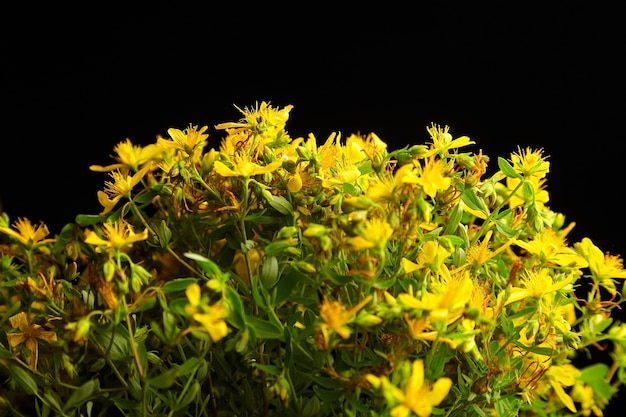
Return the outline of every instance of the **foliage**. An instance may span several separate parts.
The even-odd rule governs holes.
[[[173,128],[144,147],[127,140],[116,145],[112,165],[90,167],[109,176],[97,197],[103,208],[98,215],[81,214],[51,239],[47,227],[21,217],[12,223],[5,212],[1,216],[0,370],[4,385],[0,390],[0,415],[75,416],[421,416],[599,415],[626,379],[626,326],[611,314],[622,302],[624,271],[620,257],[602,252],[588,237],[569,245],[564,215],[550,210],[546,182],[550,165],[542,150],[519,149],[508,158],[498,158],[496,172],[487,176],[489,157],[467,151],[475,143],[465,136],[454,139],[447,127],[429,126],[430,143],[391,150],[374,134],[343,137],[334,133],[319,145],[315,136],[291,138],[285,128],[292,106],[277,109],[265,102],[240,110],[241,120],[214,126],[223,136],[217,149],[208,147],[208,127]],[[599,347],[608,351],[611,361],[579,361]]]

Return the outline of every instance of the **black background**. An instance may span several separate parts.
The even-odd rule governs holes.
[[[384,4],[324,7],[314,3],[243,4],[199,6],[183,2],[112,2],[75,6],[24,2],[3,12],[2,47],[2,82],[0,200],[12,220],[22,216],[47,223],[54,234],[79,213],[95,214],[101,209],[95,197],[107,175],[88,171],[89,164],[109,164],[113,146],[129,137],[135,144],[149,144],[170,127],[184,128],[190,124],[211,126],[241,117],[235,106],[250,106],[265,100],[276,106],[295,105],[286,128],[293,138],[313,132],[319,141],[335,130],[345,134],[374,132],[393,148],[427,142],[426,127],[432,122],[449,126],[453,136],[469,135],[491,159],[490,169],[495,170],[497,156],[507,157],[519,147],[543,148],[550,157],[551,171],[548,178],[549,206],[577,223],[569,238],[574,242],[587,235],[603,250],[626,255],[626,224],[622,207],[624,152],[624,92],[623,71],[624,33],[620,10],[615,7],[556,2],[533,7],[528,2],[480,6],[442,2],[425,6]],[[220,134],[210,130],[210,146],[218,147]]]

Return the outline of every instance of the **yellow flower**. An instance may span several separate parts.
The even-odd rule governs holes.
[[[603,416],[602,405],[596,398],[593,387],[582,382],[577,381],[572,389],[571,396],[573,400],[580,403],[581,413],[584,417],[590,416],[593,411],[594,416],[601,417]]]
[[[589,266],[584,257],[568,246],[565,237],[574,226],[572,222],[568,227],[557,232],[551,229],[545,229],[541,232],[536,234],[527,240],[516,239],[514,243],[525,250],[529,253],[538,257],[544,263],[555,263],[561,266],[574,266],[578,268],[583,268]]]
[[[433,141],[433,147],[425,156],[427,157],[436,154],[441,154],[446,153],[449,149],[461,147],[476,143],[466,136],[462,136],[454,140],[452,136],[449,132],[448,134],[449,126],[442,128],[439,125],[431,124],[431,127],[427,128],[428,131]]]
[[[207,142],[208,134],[204,133],[208,128],[208,126],[204,126],[199,129],[195,126],[190,125],[189,127],[184,130],[173,128],[167,129],[171,139],[167,139],[160,137],[157,140],[157,144],[165,148],[183,152],[191,157],[196,151],[200,152]]]
[[[280,109],[271,106],[269,102],[264,101],[259,105],[258,104],[252,109],[237,109],[245,116],[238,122],[229,122],[216,125],[215,128],[219,130],[223,129],[227,131],[229,135],[240,133],[242,131],[248,131],[256,133],[263,133],[270,134],[280,130],[284,129],[293,105],[288,105]]]
[[[38,354],[38,339],[49,343],[53,343],[57,341],[57,336],[55,332],[42,329],[41,325],[30,322],[26,313],[21,312],[9,318],[9,321],[12,327],[20,332],[11,332],[7,333],[7,338],[11,347],[16,347],[23,343],[25,348],[22,352],[26,362],[33,370],[37,370]]]
[[[187,287],[185,292],[188,299],[189,303],[185,308],[194,320],[200,323],[208,333],[213,342],[217,342],[226,336],[229,331],[228,326],[224,319],[228,317],[228,310],[222,301],[218,301],[210,306],[203,303],[201,296],[201,288],[196,282]]]
[[[436,159],[430,158],[425,164],[420,175],[417,177],[416,182],[421,185],[425,193],[432,198],[436,196],[438,192],[447,190],[450,186],[451,182],[451,178],[446,175],[447,168],[444,161],[440,159]]]
[[[14,230],[8,227],[0,227],[0,232],[4,233],[16,239],[25,246],[31,246],[39,244],[44,244],[55,241],[55,239],[44,239],[49,233],[48,227],[42,222],[37,226],[34,226],[29,219],[23,218],[18,218],[13,226],[17,230]]]
[[[328,329],[332,330],[346,340],[351,335],[351,330],[346,324],[353,319],[357,312],[363,307],[373,298],[369,295],[357,305],[348,310],[345,306],[336,301],[325,300],[320,307],[320,316],[324,322],[319,326],[328,346]]]
[[[433,407],[439,405],[447,396],[452,386],[452,379],[445,377],[438,378],[432,385],[425,383],[424,376],[424,365],[422,359],[417,359],[412,364],[412,371],[404,391],[396,388],[391,390],[394,400],[401,403],[393,407],[390,413],[392,417],[407,417],[412,412],[421,417],[429,417],[432,413]],[[369,373],[365,378],[376,388],[382,387],[384,389],[390,385],[389,380],[385,377],[379,377]]]
[[[590,239],[585,237],[580,243],[575,244],[576,251],[588,261],[589,267],[593,277],[597,281],[613,294],[615,294],[615,286],[611,279],[618,278],[622,279],[626,278],[626,271],[623,267],[623,260],[618,256],[603,253]]]
[[[124,172],[118,170],[109,173],[113,180],[113,181],[105,181],[105,191],[98,191],[97,196],[100,203],[104,208],[100,215],[106,214],[110,212],[121,198],[125,197],[129,198],[132,190],[143,178],[147,172],[151,169],[151,165],[147,165],[132,176],[128,175],[128,170],[124,170]]]
[[[553,365],[549,367],[545,375],[549,384],[563,404],[573,413],[577,412],[573,399],[566,393],[563,387],[566,386],[573,386],[579,378],[581,371],[571,364],[564,364],[562,365]]]
[[[108,221],[102,224],[103,229],[104,239],[100,237],[97,233],[91,230],[87,230],[85,233],[85,243],[105,248],[107,250],[118,250],[128,246],[132,246],[133,243],[147,239],[149,234],[148,230],[144,229],[141,233],[135,234],[132,225],[131,225],[122,219],[114,222]]]
[[[466,305],[471,299],[473,283],[467,271],[460,277],[454,277],[446,282],[442,282],[436,292],[424,292],[420,298],[415,297],[412,293],[403,293],[398,295],[398,301],[406,307],[425,311],[429,311],[429,317],[433,322],[442,321],[451,323],[462,315]]]
[[[348,243],[353,250],[376,248],[379,250],[383,250],[386,246],[389,239],[393,235],[393,230],[387,221],[381,218],[374,218],[364,222],[358,232],[358,236],[348,239]]]
[[[489,260],[493,258],[500,253],[505,250],[514,242],[512,239],[503,244],[493,251],[489,250],[489,244],[494,231],[488,230],[479,246],[473,246],[469,249],[468,253],[467,258],[469,264],[475,266],[479,266],[485,264]]]
[[[542,208],[549,200],[549,193],[544,189],[545,183],[545,179],[536,176],[526,177],[524,181],[531,186],[533,191],[532,195],[526,198],[523,193],[523,187],[519,189],[516,193],[510,197],[509,204],[510,208],[514,208],[525,204],[528,202],[533,202]],[[506,177],[506,187],[511,191],[515,189],[519,184],[521,180],[517,178]]]
[[[405,258],[401,258],[401,264],[407,274],[426,268],[430,268],[431,271],[441,274],[444,279],[448,279],[450,277],[450,273],[447,267],[444,263],[445,259],[451,254],[435,240],[431,240],[424,243],[421,248],[416,260],[418,262],[413,262]]]
[[[278,160],[266,165],[260,165],[252,161],[248,155],[234,155],[230,161],[233,168],[227,166],[224,162],[217,160],[214,163],[214,170],[220,175],[224,177],[241,177],[248,178],[257,175],[275,172],[282,164],[282,160]]]
[[[538,271],[526,270],[520,280],[522,287],[510,287],[508,290],[508,297],[505,301],[506,304],[510,304],[528,297],[532,297],[536,299],[540,299],[545,296],[565,288],[573,282],[576,277],[573,272],[555,282],[551,274],[552,269],[543,268]]]
[[[518,152],[511,155],[511,159],[512,165],[515,171],[526,178],[533,177],[540,179],[545,177],[549,171],[550,164],[543,155],[543,149],[534,150],[527,148],[524,150],[518,147]]]
[[[118,154],[115,158],[118,162],[118,163],[105,166],[97,165],[91,165],[90,170],[98,172],[107,172],[119,169],[125,169],[138,170],[140,166],[152,162],[157,162],[161,160],[164,150],[164,148],[157,144],[150,144],[144,147],[135,145],[127,138],[126,141],[118,143],[114,148],[114,151]]]

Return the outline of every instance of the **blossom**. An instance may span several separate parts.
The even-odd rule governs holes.
[[[407,417],[412,412],[421,417],[429,417],[432,413],[433,407],[439,405],[447,396],[452,386],[452,380],[447,377],[442,377],[436,380],[432,385],[425,383],[424,376],[424,364],[421,359],[417,359],[412,364],[412,369],[411,374],[406,384],[404,391],[394,387],[390,389],[392,397],[395,401],[401,403],[392,408],[390,413],[392,417]],[[365,378],[376,388],[382,387],[384,390],[389,388],[390,384],[389,380],[385,377],[379,377],[369,373]]]
[[[551,365],[546,372],[546,376],[549,384],[558,397],[569,410],[574,413],[577,412],[573,399],[565,392],[564,387],[569,386],[573,386],[576,382],[580,375],[580,371],[574,366],[570,364],[565,364],[561,365]]]
[[[544,178],[549,171],[550,165],[543,153],[543,149],[538,149],[534,150],[530,148],[522,149],[518,146],[518,152],[511,155],[511,160],[513,168],[516,172],[527,179],[531,177],[538,179]]]
[[[365,221],[362,226],[358,231],[358,236],[347,239],[351,249],[361,249],[376,248],[380,250],[384,249],[393,233],[393,230],[387,221],[384,219],[378,217]]]
[[[261,133],[270,134],[283,129],[289,117],[289,113],[294,106],[289,104],[281,109],[271,106],[269,102],[264,101],[250,109],[246,108],[242,109],[237,109],[245,116],[238,122],[229,122],[216,125],[215,128],[219,130],[224,129],[230,134],[235,134],[244,131],[251,131],[257,133]]]
[[[104,208],[100,215],[106,214],[110,212],[121,198],[125,197],[129,198],[132,190],[143,178],[147,172],[151,169],[151,165],[146,165],[145,167],[138,171],[132,176],[128,174],[128,170],[121,171],[119,170],[108,173],[114,181],[105,181],[105,191],[98,191],[97,196],[100,203]]]
[[[50,242],[54,242],[55,239],[44,239],[49,233],[48,227],[42,222],[35,227],[28,218],[18,218],[12,227],[17,230],[7,227],[0,227],[0,232],[4,233],[16,239],[24,245],[27,246],[31,246],[39,244],[45,244]]]
[[[532,202],[539,205],[539,207],[543,207],[549,200],[549,193],[544,188],[546,180],[537,176],[532,176],[524,179],[525,184],[529,185],[532,189],[532,193],[529,195],[525,195],[524,187],[522,187],[513,195],[509,198],[509,207],[512,208],[522,206],[528,202]],[[506,187],[511,191],[517,188],[521,181],[520,179],[516,178],[506,177]]]
[[[218,301],[211,305],[207,305],[201,297],[201,288],[196,282],[187,287],[185,293],[189,303],[185,309],[195,321],[199,322],[208,333],[213,342],[217,342],[226,336],[229,331],[227,324],[224,319],[228,317],[228,310],[222,301]]]
[[[23,343],[25,348],[22,352],[28,365],[34,370],[37,370],[39,339],[49,343],[53,343],[57,341],[57,336],[54,331],[44,330],[41,325],[34,323],[30,320],[25,312],[21,312],[9,318],[9,322],[14,329],[18,329],[20,332],[11,332],[7,333],[7,338],[11,347],[16,347]]]
[[[107,172],[120,169],[122,170],[126,169],[137,170],[142,166],[147,163],[160,161],[165,149],[161,146],[157,144],[151,144],[144,146],[134,145],[128,138],[126,141],[118,143],[113,149],[118,155],[114,158],[119,162],[108,166],[94,165],[89,166],[90,170],[98,172]]]
[[[444,161],[440,159],[434,159],[430,158],[422,169],[421,175],[416,179],[416,183],[420,184],[426,194],[432,198],[436,196],[438,192],[447,190],[450,186],[451,182],[451,178],[446,175],[447,167]]]
[[[462,136],[454,140],[452,136],[449,132],[449,126],[442,127],[438,125],[432,124],[427,130],[433,141],[433,148],[425,155],[428,156],[435,154],[442,154],[448,152],[449,149],[461,147],[476,143],[466,136]]]
[[[401,263],[406,273],[411,273],[425,268],[429,268],[434,272],[441,274],[446,279],[450,277],[450,273],[444,262],[446,258],[450,255],[450,252],[440,245],[438,241],[432,240],[424,243],[421,248],[416,260],[418,262],[413,262],[405,258],[401,258]]]
[[[471,299],[473,284],[468,272],[459,277],[454,277],[448,281],[441,283],[436,292],[424,292],[420,297],[416,297],[411,293],[403,293],[398,295],[398,301],[405,306],[411,309],[429,311],[429,318],[433,321],[442,321],[450,323],[458,318],[463,312],[467,303]]]
[[[611,286],[611,279],[616,278],[626,278],[626,271],[623,267],[623,262],[620,256],[603,253],[589,238],[585,237],[578,243],[574,245],[576,249],[588,262],[593,278],[601,282],[605,285]]]
[[[248,155],[235,155],[230,161],[232,167],[230,167],[223,162],[218,160],[214,161],[214,170],[220,175],[224,177],[241,177],[248,178],[257,175],[275,172],[282,164],[282,160],[278,160],[266,165],[260,165],[252,161]]]
[[[529,253],[538,257],[542,263],[555,263],[561,266],[566,266],[587,267],[587,262],[584,257],[568,246],[565,238],[569,231],[574,227],[575,223],[571,223],[568,227],[557,232],[552,229],[544,229],[540,232],[530,237],[523,239],[515,239],[514,243],[525,250]]]
[[[189,127],[184,130],[173,128],[167,129],[171,139],[167,139],[160,137],[157,140],[157,144],[167,149],[173,149],[184,153],[190,156],[193,155],[196,150],[201,151],[207,142],[208,134],[205,133],[209,126],[203,126],[199,130],[197,126],[190,125]]]
[[[522,287],[510,287],[508,291],[508,298],[504,301],[507,305],[521,300],[528,297],[532,297],[540,300],[543,296],[549,295],[567,287],[574,281],[576,277],[574,273],[569,274],[556,280],[551,274],[552,269],[543,268],[538,271],[528,270],[524,271],[520,280]]]
[[[85,243],[101,247],[103,247],[108,250],[119,250],[127,246],[131,246],[135,242],[141,241],[148,238],[148,230],[146,229],[139,233],[135,233],[133,227],[128,223],[122,219],[115,221],[108,221],[102,224],[104,238],[101,238],[94,230],[89,230],[85,232]]]
[[[328,329],[332,330],[344,339],[346,339],[350,336],[351,330],[346,324],[353,319],[358,311],[368,303],[372,298],[371,294],[364,299],[360,303],[348,310],[345,306],[336,301],[325,300],[320,307],[320,316],[323,322],[319,327],[324,335],[326,341],[328,341]]]

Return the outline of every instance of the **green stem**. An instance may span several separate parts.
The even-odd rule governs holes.
[[[152,235],[158,236],[154,230],[148,223],[134,201],[129,201],[132,212],[140,219],[141,222]],[[195,268],[189,264],[182,258],[168,245],[165,248],[176,260],[193,273],[201,276]]]
[[[492,220],[517,192],[522,186],[525,180],[521,180],[517,185],[503,200],[488,216],[484,221],[479,230],[476,234],[472,243],[475,244],[486,232],[489,227]]]

